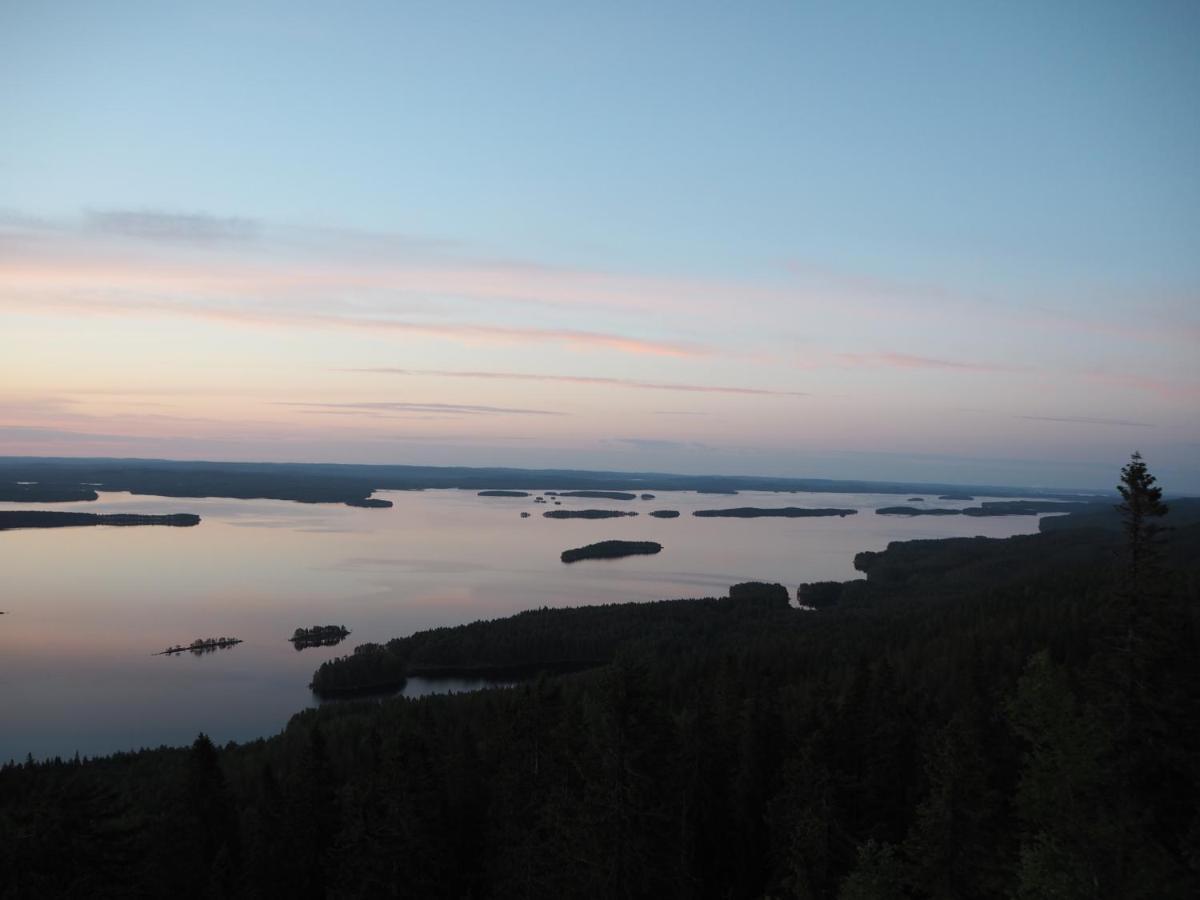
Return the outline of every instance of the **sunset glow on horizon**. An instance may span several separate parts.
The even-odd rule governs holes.
[[[318,4],[199,5],[173,15],[155,4],[50,4],[0,8],[0,348],[0,454],[583,468],[1097,487],[1137,448],[1173,490],[1200,490],[1200,65],[1180,20],[1195,34],[1200,12],[1190,6],[1096,4],[1066,12],[1029,4],[991,14],[948,7],[918,15],[880,4],[869,14],[791,4],[591,8],[353,4],[355,15]]]

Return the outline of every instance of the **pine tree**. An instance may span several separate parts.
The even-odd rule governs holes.
[[[1149,473],[1147,466],[1139,452],[1134,452],[1129,463],[1121,471],[1121,482],[1117,487],[1123,501],[1116,509],[1121,513],[1126,537],[1126,588],[1131,594],[1135,613],[1140,594],[1148,588],[1147,581],[1157,575],[1161,564],[1163,528],[1155,521],[1168,513],[1168,506],[1162,502],[1162,488],[1157,486],[1155,476]]]

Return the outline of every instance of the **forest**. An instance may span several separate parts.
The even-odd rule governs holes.
[[[1137,456],[1122,472],[1120,510],[1061,519],[1038,534],[1006,539],[975,538],[901,542],[855,557],[864,580],[801,586],[799,608],[779,585],[741,584],[723,598],[539,610],[366,646],[316,672],[313,685],[484,666],[529,676],[516,687],[418,699],[345,700],[302,711],[275,738],[218,747],[203,734],[188,748],[162,748],[87,760],[25,761],[0,770],[0,897],[362,897],[479,897],[1116,898],[1188,898],[1200,895],[1200,647],[1200,504],[1164,500],[1152,476]]]

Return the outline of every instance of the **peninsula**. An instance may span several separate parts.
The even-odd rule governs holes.
[[[0,501],[19,502],[70,502],[93,501],[98,500],[98,494],[91,486],[80,484],[59,484],[21,481],[23,482],[0,482]]]
[[[112,526],[154,526],[191,527],[199,524],[201,520],[198,515],[186,513],[159,515],[127,514],[108,514],[44,511],[0,511],[0,530],[28,528],[48,528],[107,525]]]

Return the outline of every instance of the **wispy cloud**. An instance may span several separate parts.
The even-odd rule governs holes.
[[[84,225],[88,231],[152,241],[203,243],[241,242],[253,239],[259,234],[259,222],[244,218],[220,217],[199,213],[179,213],[148,210],[99,210],[86,212]]]
[[[874,353],[837,353],[837,359],[847,366],[858,367],[905,369],[934,369],[991,372],[1008,372],[1019,371],[1020,367],[987,363],[967,362],[914,355],[900,352],[878,352]]]
[[[612,377],[530,373],[475,371],[409,369],[386,367],[344,369],[348,372],[410,376],[430,376],[469,379],[543,382],[628,388],[646,390],[762,396],[802,397],[811,396],[805,392],[751,387],[650,382]]]
[[[1025,420],[1075,424],[1109,426],[1116,426],[1146,428],[1155,428],[1153,424],[1144,422],[1096,417],[1057,416],[1019,415],[1013,418]]]
[[[296,407],[311,411],[337,411],[375,413],[387,412],[450,413],[465,415],[516,415],[561,416],[567,414],[562,412],[536,409],[500,407],[487,405],[399,401],[327,402],[277,401],[274,405]]]
[[[0,308],[40,315],[70,313],[76,315],[181,317],[268,328],[291,327],[322,329],[344,329],[383,333],[423,335],[467,342],[538,342],[607,349],[626,353],[673,357],[705,356],[714,352],[710,347],[694,342],[663,340],[581,329],[521,327],[469,322],[426,322],[379,316],[293,311],[272,307],[222,306],[196,302],[168,302],[150,299],[127,301],[100,298],[90,299],[62,295],[33,297],[25,293],[0,295]]]

